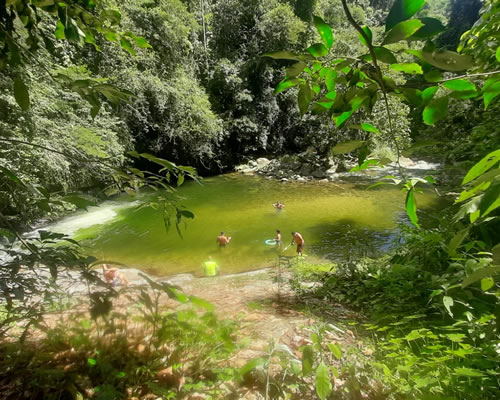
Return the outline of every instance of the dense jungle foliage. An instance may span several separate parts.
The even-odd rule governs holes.
[[[119,167],[124,161],[122,154],[128,150],[145,151],[181,164],[195,166],[202,174],[226,171],[243,158],[253,155],[310,152],[326,158],[332,146],[347,139],[360,139],[363,135],[349,128],[334,129],[332,121],[319,115],[300,116],[294,95],[273,96],[274,87],[283,77],[282,67],[288,63],[261,57],[267,52],[282,49],[298,50],[306,47],[314,38],[311,22],[312,15],[323,16],[337,33],[332,51],[341,54],[361,54],[364,48],[356,33],[342,15],[342,7],[339,1],[244,1],[165,1],[158,2],[104,2],[88,7],[104,12],[102,33],[90,39],[84,35],[72,39],[71,32],[51,34],[57,27],[50,13],[38,13],[36,31],[39,37],[19,44],[16,51],[8,51],[10,41],[4,38],[1,108],[2,157],[6,167],[32,184],[66,192],[109,183],[109,174],[103,173],[102,160]],[[434,15],[464,30],[473,22],[460,20],[465,4],[436,1],[424,6],[419,15]],[[352,12],[358,23],[375,25],[375,35],[391,5],[387,2],[360,2],[352,4]],[[391,99],[395,127],[402,142],[419,129],[411,129],[410,110],[403,100]],[[30,92],[29,106],[24,111],[16,104],[12,88],[15,82]],[[379,152],[384,154],[391,145],[385,127],[381,125],[383,135],[371,138]],[[13,200],[4,194],[0,202],[5,214],[19,213],[9,203]],[[458,115],[465,111],[477,114],[482,107],[474,104],[457,106]],[[469,1],[466,14],[473,20],[480,1]],[[40,147],[24,146],[14,141],[25,141],[65,153],[67,157]],[[459,39],[456,35],[443,44],[456,49]],[[377,108],[371,120],[376,124],[384,118]],[[125,88],[128,92],[113,92],[114,88]],[[20,29],[16,29],[20,41],[24,40]],[[113,30],[118,25],[124,37]],[[99,97],[108,100],[100,107]],[[13,24],[18,28],[22,22],[18,19]],[[140,38],[134,41],[126,32]],[[40,5],[50,8],[51,1]]]
[[[253,388],[256,398],[493,399],[500,395],[500,287],[497,280],[500,269],[500,129],[497,116],[500,105],[500,4],[493,0],[354,0],[213,0],[103,1],[3,0],[0,4],[0,218],[3,254],[0,272],[0,393],[7,398],[59,399],[188,398],[242,398],[243,391]],[[227,362],[237,347],[237,322],[217,320],[211,303],[183,293],[181,288],[147,278],[148,287],[117,291],[102,281],[94,266],[103,262],[87,256],[75,241],[64,234],[39,231],[37,237],[23,235],[19,229],[44,218],[92,205],[100,199],[121,192],[156,191],[158,199],[142,205],[160,209],[167,229],[195,216],[180,203],[175,189],[187,179],[223,172],[251,156],[312,154],[326,163],[344,158],[357,161],[356,171],[395,162],[400,172],[373,185],[396,184],[406,193],[405,207],[413,227],[405,227],[399,248],[376,261],[353,255],[343,263],[320,268],[297,261],[291,281],[298,299],[315,299],[311,314],[324,321],[312,326],[310,340],[295,353],[281,343],[270,343],[268,354],[237,368]],[[442,182],[455,203],[438,213],[430,226],[421,227],[415,197],[421,186]],[[398,161],[403,156],[427,157],[445,163],[440,177],[411,178]],[[64,278],[84,281],[89,294],[79,316],[50,320],[77,304],[56,282]],[[328,323],[325,312],[339,302],[360,313],[358,318],[339,321],[340,329]],[[367,350],[355,345],[345,348],[330,339],[332,330],[344,333],[352,329],[369,344]],[[171,302],[183,304],[174,310]]]

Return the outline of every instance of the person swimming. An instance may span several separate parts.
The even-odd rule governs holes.
[[[286,206],[278,200],[276,203],[273,203],[273,207],[277,210],[279,211],[280,210],[284,208]]]

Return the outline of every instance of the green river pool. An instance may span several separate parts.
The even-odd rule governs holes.
[[[201,274],[203,262],[210,256],[217,261],[223,274],[247,271],[276,265],[277,253],[275,248],[264,243],[266,239],[273,239],[276,229],[281,229],[284,245],[290,244],[292,231],[299,231],[305,239],[305,254],[308,261],[345,259],[350,253],[375,255],[389,249],[394,243],[399,223],[408,223],[404,208],[404,194],[399,189],[386,185],[367,190],[366,186],[349,183],[281,182],[260,177],[231,174],[203,179],[203,185],[192,182],[185,183],[178,192],[186,199],[182,202],[196,217],[181,226],[182,239],[173,228],[166,233],[161,214],[150,208],[137,209],[140,201],[125,195],[92,208],[87,212],[79,212],[50,226],[49,230],[70,233],[76,240],[82,240],[85,251],[101,260],[110,260],[158,275],[169,275],[183,273]],[[417,196],[417,204],[424,217],[440,206],[440,199],[430,191]],[[215,240],[221,230],[233,238],[227,248],[219,248]],[[276,211],[271,204],[279,200],[287,206],[281,211]],[[296,250],[292,245],[284,254],[293,256]]]

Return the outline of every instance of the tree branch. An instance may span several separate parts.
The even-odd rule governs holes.
[[[392,118],[390,111],[387,95],[387,90],[386,90],[381,70],[378,64],[374,49],[370,39],[366,33],[361,27],[354,19],[349,9],[347,4],[347,0],[341,0],[345,14],[350,24],[358,31],[365,41],[368,47],[370,55],[372,59],[372,63],[375,68],[377,76],[377,80],[382,90],[384,100],[389,124],[389,128],[396,148],[397,156],[397,161],[398,169],[402,177],[406,179],[404,172],[399,160],[401,156],[401,152],[395,134],[394,134]]]

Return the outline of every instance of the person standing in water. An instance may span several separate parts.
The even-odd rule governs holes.
[[[296,249],[298,255],[302,256],[303,251],[305,242],[301,234],[297,232],[292,232],[292,240],[290,244],[291,246],[294,242],[297,244],[297,248]]]
[[[220,247],[224,247],[230,242],[231,238],[232,237],[228,237],[224,235],[226,234],[222,231],[220,235],[217,237],[216,242],[217,243],[218,243]]]
[[[282,239],[280,229],[276,230],[275,243],[276,247],[281,248],[282,243]]]

